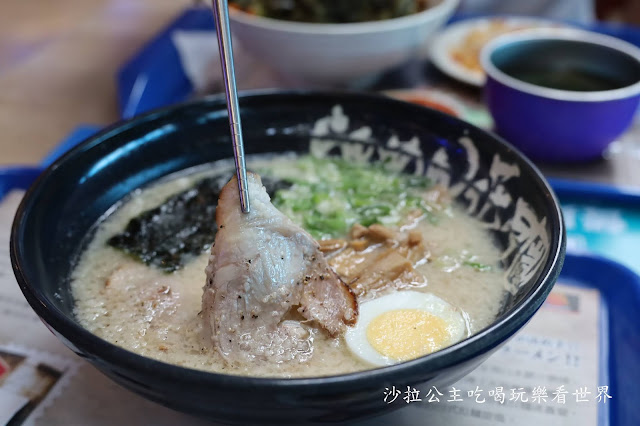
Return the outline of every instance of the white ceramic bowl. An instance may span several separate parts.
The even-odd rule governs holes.
[[[429,42],[433,34],[445,24],[457,7],[459,0],[442,0],[437,4],[424,11],[395,19],[357,23],[335,24],[322,24],[284,21],[251,15],[237,10],[230,10],[231,27],[234,35],[247,51],[280,73],[295,77],[307,83],[322,84],[345,84],[361,78],[370,77],[413,58],[424,59],[427,55]]]

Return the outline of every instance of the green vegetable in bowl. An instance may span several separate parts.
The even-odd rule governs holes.
[[[478,262],[472,261],[466,261],[462,263],[465,265],[473,268],[480,272],[483,272],[492,271],[493,268],[489,265]]]
[[[383,20],[405,16],[425,10],[430,6],[431,1],[427,0],[233,0],[230,5],[246,12],[257,15],[282,20],[316,23],[348,23]]]
[[[386,170],[383,164],[356,165],[341,159],[319,159],[308,156],[301,158],[283,178],[295,182],[291,187],[277,191],[273,200],[274,205],[293,220],[304,227],[317,239],[340,237],[345,235],[356,223],[367,226],[377,223],[385,225],[395,225],[402,221],[410,210],[417,210],[431,218],[435,218],[434,206],[428,203],[421,194],[432,184],[426,177],[395,173]],[[275,171],[264,171],[268,174]]]

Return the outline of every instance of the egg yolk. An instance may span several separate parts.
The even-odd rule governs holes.
[[[416,358],[433,352],[440,349],[447,344],[450,338],[446,323],[443,319],[424,311],[416,309],[400,309],[386,312],[374,318],[367,327],[366,334],[368,342],[378,353],[389,358],[402,361]]]

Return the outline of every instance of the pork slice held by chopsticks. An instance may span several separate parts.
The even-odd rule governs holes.
[[[252,204],[251,213],[242,214],[238,203],[236,178],[232,179],[221,192],[216,213],[216,222],[219,227],[206,271],[207,279],[202,300],[202,313],[206,335],[227,361],[247,361],[262,359],[278,362],[307,359],[312,354],[312,340],[306,326],[296,318],[314,321],[332,335],[339,334],[357,319],[357,301],[351,290],[330,268],[316,241],[305,231],[274,207],[258,175],[249,172],[248,181]]]

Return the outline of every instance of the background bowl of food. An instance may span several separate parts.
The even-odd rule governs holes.
[[[624,132],[631,124],[640,102],[640,49],[630,44],[612,37],[580,30],[527,30],[502,36],[492,42],[483,50],[481,62],[487,75],[485,94],[488,107],[494,119],[497,132],[535,160],[554,162],[586,161],[600,158],[608,145]]]
[[[527,159],[497,137],[441,112],[386,97],[362,94],[273,92],[240,97],[250,178],[251,214],[240,214],[234,172],[224,97],[215,97],[159,110],[116,125],[80,144],[48,168],[28,191],[16,215],[11,240],[12,263],[20,287],[35,312],[61,341],[118,383],[150,399],[179,410],[223,422],[297,424],[355,419],[382,413],[394,408],[383,401],[383,392],[392,386],[448,386],[472,370],[524,325],[542,304],[557,278],[564,257],[565,233],[557,199],[541,175]]]
[[[231,2],[230,21],[233,33],[248,52],[281,73],[304,81],[309,84],[322,84],[341,85],[363,78],[371,77],[411,59],[422,59],[426,57],[428,44],[433,34],[444,25],[454,12],[459,0],[373,1],[332,1],[328,2],[306,1],[279,2],[268,0],[251,0]]]
[[[521,16],[494,16],[464,19],[447,26],[434,39],[430,54],[431,61],[444,73],[450,77],[473,86],[481,87],[485,84],[486,76],[480,62],[480,55],[483,48],[491,41],[501,35],[526,29],[553,29],[572,28],[569,24],[552,20]]]

